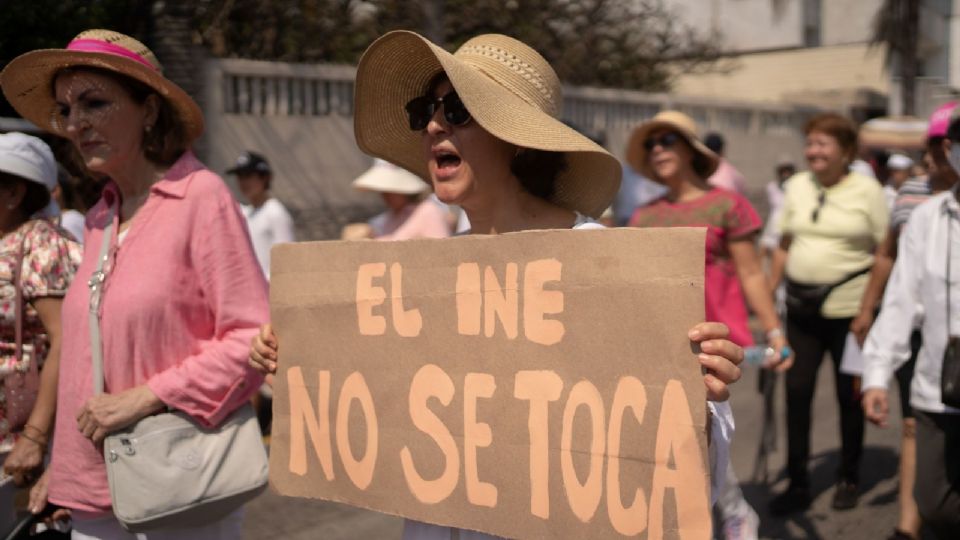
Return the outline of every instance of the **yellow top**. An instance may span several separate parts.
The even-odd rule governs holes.
[[[828,188],[822,187],[811,172],[801,172],[789,179],[785,185],[785,194],[781,224],[783,232],[792,236],[785,271],[787,277],[795,281],[808,284],[826,284],[838,282],[847,276],[872,265],[874,249],[882,240],[887,232],[889,213],[882,187],[878,181],[852,171],[838,183]],[[822,307],[822,315],[827,318],[853,317],[858,313],[861,299],[870,275],[864,274],[834,289]]]

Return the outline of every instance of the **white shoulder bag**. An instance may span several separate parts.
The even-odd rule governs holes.
[[[198,526],[219,521],[262,492],[268,483],[268,462],[257,420],[251,405],[246,403],[216,428],[201,427],[188,415],[177,410],[145,417],[130,427],[106,436],[103,448],[114,514],[125,529],[132,532]],[[100,395],[104,388],[103,355],[100,328],[100,306],[114,224],[114,209],[110,209],[96,270],[90,279],[90,328],[94,391]]]

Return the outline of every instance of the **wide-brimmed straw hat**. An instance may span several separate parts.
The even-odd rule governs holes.
[[[618,161],[603,148],[560,121],[558,117],[562,103],[561,84],[554,71],[543,57],[530,47],[510,37],[493,34],[480,35],[468,41],[452,54],[414,32],[395,31],[386,34],[372,44],[360,59],[356,79],[355,135],[358,145],[364,152],[396,164],[429,181],[429,175],[421,144],[421,133],[410,130],[405,104],[423,94],[434,77],[443,71],[473,118],[481,127],[499,139],[520,147],[566,153],[568,168],[559,176],[551,203],[597,218],[611,202],[619,187],[621,171]]]
[[[186,137],[191,142],[202,134],[204,126],[202,112],[194,100],[181,88],[163,76],[162,67],[153,53],[144,45],[135,39],[120,33],[108,30],[95,29],[81,32],[63,49],[44,49],[32,51],[19,56],[9,63],[0,74],[0,85],[6,98],[21,115],[41,128],[61,136],[66,136],[66,127],[61,119],[54,98],[54,78],[60,70],[71,67],[86,66],[108,70],[134,79],[148,86],[169,102],[183,126]]]
[[[428,191],[430,186],[417,176],[393,164],[381,159],[375,159],[374,164],[360,176],[355,179],[352,184],[357,190],[372,191],[382,193],[394,193],[408,195],[415,195]]]
[[[687,115],[678,111],[669,110],[660,112],[651,119],[635,128],[628,142],[627,149],[627,160],[631,167],[648,178],[654,178],[654,173],[647,161],[647,152],[644,146],[644,142],[650,134],[658,130],[670,130],[676,132],[686,140],[693,150],[704,158],[705,168],[696,172],[703,175],[705,179],[713,174],[719,165],[720,158],[701,141],[698,135],[698,129],[694,120]]]

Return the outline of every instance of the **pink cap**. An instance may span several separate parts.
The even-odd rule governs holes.
[[[952,119],[954,110],[959,104],[955,101],[951,101],[940,106],[933,112],[929,119],[927,134],[927,138],[940,137],[945,137],[949,126]]]

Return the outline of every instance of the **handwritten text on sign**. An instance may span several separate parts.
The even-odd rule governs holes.
[[[273,318],[281,342],[282,368],[276,391],[271,473],[274,485],[282,494],[326,498],[426,521],[517,537],[591,536],[707,537],[709,530],[703,386],[685,331],[702,317],[702,232],[686,230],[547,231],[497,237],[397,243],[325,243],[284,246],[276,250],[272,292]]]

